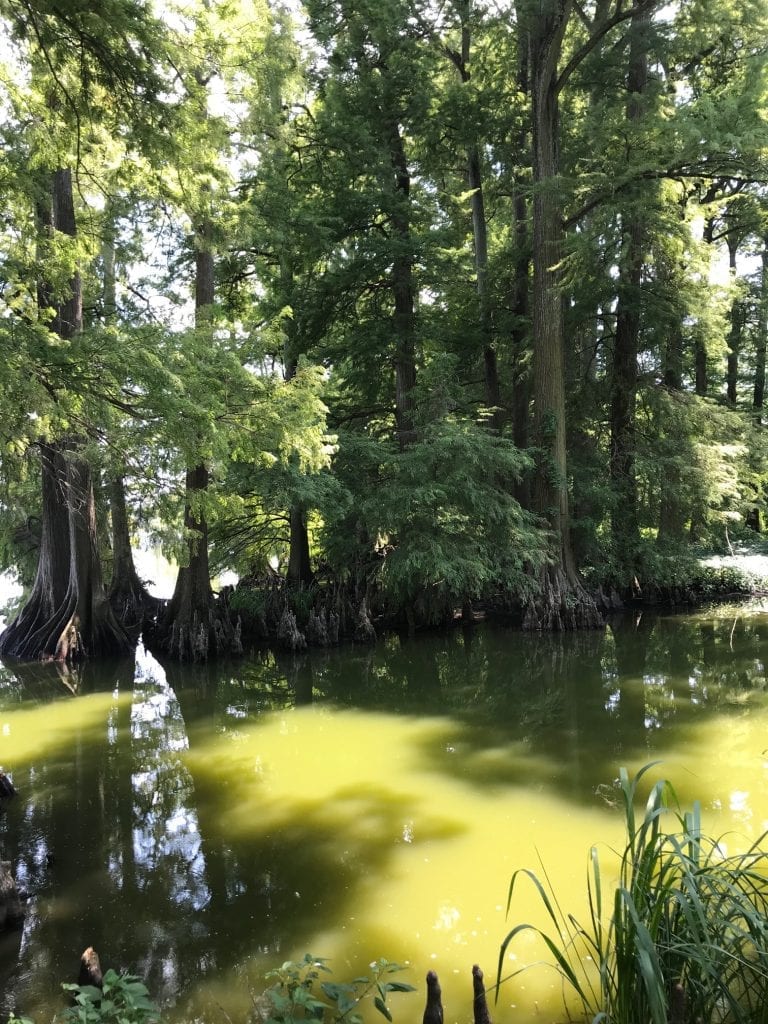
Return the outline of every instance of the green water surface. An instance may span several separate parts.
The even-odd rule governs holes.
[[[622,839],[615,784],[619,768],[662,759],[655,773],[672,779],[682,802],[701,799],[708,828],[735,850],[760,835],[768,821],[767,612],[760,608],[721,608],[687,616],[626,615],[601,632],[562,636],[532,635],[492,626],[301,655],[256,652],[243,661],[200,667],[162,666],[141,649],[135,661],[87,666],[73,676],[49,666],[0,666],[0,763],[13,779],[19,795],[0,811],[0,852],[30,895],[24,928],[0,936],[0,1019],[12,1009],[47,1023],[62,1003],[58,982],[75,979],[80,951],[93,944],[105,964],[142,974],[171,1021],[245,1021],[266,969],[308,952],[329,958],[337,980],[349,980],[380,955],[409,966],[405,978],[421,988],[428,968],[440,973],[448,1022],[471,1020],[471,965],[479,962],[492,978],[501,940],[514,922],[537,918],[533,894],[517,894],[510,920],[505,916],[508,881],[517,867],[545,868],[566,907],[583,910],[588,847],[598,842],[607,859]],[[552,971],[534,968],[506,985],[494,1016],[498,1020],[563,1019],[561,987]],[[523,937],[509,952],[510,972],[542,955],[532,939]],[[395,1021],[421,1020],[422,994],[395,1003]]]

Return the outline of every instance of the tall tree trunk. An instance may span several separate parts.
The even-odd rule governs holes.
[[[307,586],[311,585],[313,578],[310,555],[307,525],[304,511],[300,505],[294,504],[290,510],[290,538],[289,557],[286,576],[289,583]]]
[[[679,483],[674,474],[664,473],[662,478],[661,487],[659,526],[657,537],[659,544],[680,544],[684,539],[686,516],[681,497]],[[670,327],[664,356],[663,375],[663,384],[672,395],[682,392],[683,358],[683,337],[681,325],[677,324]],[[676,454],[681,454],[679,447]]]
[[[755,427],[758,431],[763,425],[763,412],[765,392],[766,368],[766,344],[768,337],[768,236],[763,241],[763,248],[761,254],[761,272],[760,293],[758,307],[758,324],[755,343],[755,361],[752,403]],[[755,486],[755,504],[747,516],[747,525],[759,534],[762,529],[761,505],[762,501],[762,488],[758,482]]]
[[[163,616],[159,631],[162,645],[172,657],[180,661],[205,661],[211,655],[240,651],[240,642],[233,629],[226,608],[215,604],[210,578],[208,542],[208,526],[205,514],[205,503],[209,482],[209,467],[202,461],[186,467],[184,527],[188,536],[187,565],[179,569],[173,595]],[[214,260],[212,248],[212,225],[206,217],[197,233],[194,292],[195,296],[195,326],[198,331],[210,328],[214,298]]]
[[[37,575],[28,601],[0,639],[0,653],[11,658],[72,662],[88,655],[126,654],[133,646],[111,611],[103,585],[96,533],[95,507],[90,469],[72,444],[41,443],[42,492],[42,535]],[[62,168],[52,172],[50,204],[41,197],[35,208],[39,226],[44,232],[59,231],[75,238],[76,232],[71,170]],[[82,292],[80,276],[76,270],[68,284],[66,295],[56,303],[52,286],[42,281],[38,289],[38,300],[55,309],[50,328],[64,341],[73,338],[82,328]]]
[[[289,510],[290,531],[289,536],[289,556],[286,576],[289,583],[300,586],[309,586],[313,582],[305,508],[296,501]],[[296,322],[294,317],[288,317],[285,322],[284,365],[286,382],[291,381],[296,373],[298,361],[298,347],[296,335]],[[281,265],[281,276],[285,301],[289,301],[293,294],[293,273],[287,258],[283,258]]]
[[[112,547],[113,555],[112,578],[109,590],[109,602],[116,616],[130,635],[136,635],[140,632],[145,615],[154,611],[157,603],[148,593],[137,573],[133,557],[124,482],[122,475],[116,474],[109,481],[109,495],[112,526]]]
[[[156,602],[148,593],[138,575],[133,558],[124,481],[123,476],[116,472],[109,481],[109,501],[112,526],[112,577],[109,589],[109,603],[118,619],[129,634],[138,636],[145,616],[155,610]],[[108,326],[114,324],[117,312],[115,229],[114,217],[108,209],[105,215],[105,225],[101,248],[102,270],[102,312],[104,324]]]
[[[766,373],[766,344],[768,337],[768,236],[763,241],[763,248],[761,254],[761,277],[759,307],[759,321],[756,341],[755,356],[755,366],[753,392],[753,409],[756,414],[756,421],[758,425],[762,424],[762,412],[764,404]]]
[[[640,322],[640,301],[645,237],[644,218],[637,202],[622,218],[622,233],[625,240],[619,279],[616,330],[611,380],[610,429],[610,473],[615,502],[611,517],[612,535],[614,550],[619,559],[628,569],[633,570],[640,539],[637,511],[637,484],[635,474],[635,418],[638,374],[637,369]],[[642,120],[648,77],[647,36],[650,20],[649,12],[640,12],[632,18],[627,86],[629,94],[626,115],[629,133]]]
[[[414,412],[414,390],[416,383],[414,300],[413,287],[413,259],[410,224],[410,175],[399,125],[394,118],[386,124],[390,159],[395,176],[394,197],[391,216],[395,247],[392,263],[391,281],[394,304],[393,324],[395,339],[395,418],[399,445],[402,450],[416,439]]]
[[[530,426],[531,383],[527,357],[530,346],[530,280],[531,248],[528,204],[524,188],[518,182],[513,196],[515,252],[513,267],[511,344],[512,358],[512,428],[514,445],[522,451],[529,445]],[[529,35],[525,20],[518,10],[518,51],[517,84],[520,94],[528,100],[530,93],[529,58]],[[531,507],[531,480],[526,474],[515,487],[515,497],[525,509]],[[527,127],[523,125],[520,129],[517,141],[520,155],[530,151]]]
[[[479,143],[473,130],[467,149],[467,184],[471,191],[470,202],[472,221],[474,256],[478,305],[478,328],[482,350],[484,387],[484,400],[487,407],[493,410],[490,423],[491,428],[497,431],[501,429],[503,418],[497,357],[493,339],[493,318],[489,284],[488,253],[488,238]],[[461,53],[450,53],[464,86],[471,80],[469,68],[471,45],[470,12],[471,0],[458,0],[457,5],[461,22]]]
[[[562,629],[602,625],[602,618],[579,578],[571,551],[567,486],[562,284],[560,267],[562,256],[562,209],[557,194],[558,155],[557,151],[558,119],[557,67],[571,7],[569,0],[556,0],[548,5],[548,12],[532,15],[530,43],[532,100],[534,202],[533,207],[533,370],[535,443],[542,454],[534,482],[534,507],[548,523],[554,537],[550,563],[542,570],[539,594],[529,601],[524,618],[525,628]]]
[[[179,570],[173,595],[165,613],[163,622],[164,646],[171,656],[180,661],[204,661],[213,653],[223,653],[227,648],[225,636],[220,644],[214,625],[214,598],[210,583],[208,547],[208,529],[203,506],[209,482],[209,471],[204,462],[187,469],[184,527],[188,535],[188,564]]]
[[[101,247],[102,271],[102,308],[104,323],[108,325],[114,324],[117,313],[116,267],[115,220],[110,208],[105,215],[105,224]]]
[[[68,287],[68,296],[56,305],[54,317],[50,328],[63,339],[71,339],[82,330],[83,317],[82,288],[79,270],[76,269]],[[55,230],[73,237],[77,236],[71,171],[67,168],[56,170],[53,175],[52,197],[53,225]]]
[[[708,373],[708,355],[705,341],[698,333],[695,339],[694,359],[695,393],[701,397],[706,397],[709,388]],[[709,217],[705,222],[702,238],[708,246],[712,245],[715,227],[715,217]]]
[[[57,610],[62,606],[68,587],[70,560],[69,516],[67,502],[67,472],[65,460],[57,447],[43,442],[41,446],[42,494],[42,530],[37,574],[29,598],[17,616],[0,637],[0,654],[25,660],[39,658],[49,638],[48,624],[52,621]]]
[[[729,348],[727,359],[726,390],[726,397],[729,404],[736,405],[737,399],[738,371],[742,329],[744,317],[743,306],[739,299],[734,299],[731,307],[730,316]],[[729,268],[731,280],[735,281],[737,264],[738,239],[734,233],[729,233],[727,240],[729,255]]]

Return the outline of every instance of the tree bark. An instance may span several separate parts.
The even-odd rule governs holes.
[[[310,586],[313,579],[310,556],[307,526],[304,512],[300,505],[296,504],[290,509],[290,540],[289,557],[286,576],[288,582],[302,586]]]
[[[545,11],[531,16],[530,39],[534,198],[533,209],[533,371],[535,443],[542,454],[534,481],[534,508],[549,525],[554,537],[550,563],[541,571],[539,593],[530,599],[524,614],[525,629],[564,629],[602,625],[602,617],[580,581],[571,550],[567,485],[562,287],[560,267],[562,256],[562,209],[557,193],[558,153],[558,98],[557,69],[564,34],[571,11],[571,0],[554,0]]]
[[[530,280],[531,250],[528,204],[523,186],[516,182],[513,201],[515,249],[513,268],[511,345],[512,357],[512,429],[514,445],[522,451],[529,445],[530,427],[531,384],[527,356],[530,346]],[[517,83],[520,94],[528,101],[530,95],[529,50],[528,32],[525,21],[518,10],[518,52]],[[515,486],[514,492],[516,498],[525,509],[531,508],[531,480],[526,474]],[[527,128],[522,125],[517,139],[520,155],[530,151]]]
[[[698,334],[695,340],[694,359],[695,393],[701,397],[706,397],[709,388],[708,371],[708,355],[705,340]],[[711,246],[714,238],[715,218],[710,216],[705,223],[702,237],[704,242]]]
[[[118,474],[111,478],[109,486],[113,557],[112,578],[109,590],[109,602],[117,618],[130,635],[137,635],[140,631],[146,614],[155,610],[156,602],[148,593],[138,575],[133,558],[124,483],[123,477]]]
[[[657,539],[660,544],[679,544],[684,539],[686,515],[679,491],[679,481],[671,478],[669,474],[665,474],[662,480],[661,489],[659,524]],[[683,350],[683,338],[681,325],[670,326],[666,349],[664,355],[663,383],[671,393],[682,392]]]
[[[118,473],[111,477],[109,483],[109,502],[112,527],[112,577],[109,590],[109,602],[117,618],[130,635],[138,637],[146,614],[155,611],[156,601],[148,593],[138,576],[133,559],[125,489],[123,477]],[[102,268],[102,314],[104,323],[109,326],[115,322],[117,310],[117,299],[115,265],[115,230],[114,217],[108,210],[101,248]]]
[[[395,246],[392,264],[391,282],[394,305],[393,325],[395,338],[395,413],[398,441],[401,451],[416,439],[414,413],[414,390],[416,383],[414,300],[413,293],[413,255],[411,245],[410,216],[410,176],[400,127],[395,119],[390,119],[386,125],[390,159],[394,174],[394,198],[391,215]]]
[[[618,559],[630,569],[635,569],[634,563],[640,540],[637,512],[637,484],[635,474],[635,456],[636,450],[635,421],[638,373],[637,369],[640,323],[640,302],[645,233],[644,218],[637,204],[622,219],[624,245],[618,289],[616,329],[611,382],[610,429],[610,476],[614,492],[614,503],[611,516],[613,546]],[[629,94],[626,112],[629,133],[642,118],[648,81],[647,35],[650,19],[649,12],[642,11],[633,17],[630,32],[630,47],[627,86]]]
[[[760,293],[758,305],[758,323],[755,342],[755,360],[752,404],[755,427],[759,430],[763,425],[763,412],[765,392],[766,368],[766,343],[768,339],[768,238],[764,238],[761,256],[761,272]],[[758,481],[755,485],[755,505],[749,512],[746,519],[747,525],[756,532],[760,533],[763,525],[760,505],[762,504],[762,487]]]
[[[78,455],[75,443],[40,444],[42,488],[42,537],[36,578],[28,601],[0,639],[0,655],[25,660],[42,659],[71,662],[88,655],[118,655],[130,651],[133,645],[111,611],[104,589],[98,548],[92,480],[89,465]],[[77,235],[70,169],[58,168],[51,176],[51,204],[41,197],[35,207],[39,231],[59,231],[72,237]],[[71,339],[82,329],[82,290],[79,272],[75,272],[64,296],[57,301],[51,284],[43,280],[38,287],[38,301],[55,310],[50,328],[63,340]]]
[[[730,319],[729,346],[727,360],[726,389],[726,397],[729,404],[736,405],[737,398],[738,373],[741,338],[744,316],[742,303],[738,299],[734,299],[730,312]],[[729,268],[731,280],[735,280],[737,265],[738,238],[732,232],[727,239],[729,255]]]
[[[73,277],[69,283],[69,294],[55,306],[55,314],[50,328],[63,339],[71,339],[82,330],[83,307],[82,302],[82,287],[79,271],[75,270]],[[75,238],[77,234],[75,217],[71,170],[65,168],[56,170],[53,174],[53,225],[56,230]]]
[[[0,655],[25,660],[39,659],[72,662],[87,656],[108,656],[128,653],[133,645],[111,611],[102,582],[90,468],[73,450],[65,451],[61,445],[41,444],[43,519],[41,547],[37,575],[28,601],[0,639]]]
[[[45,632],[56,611],[63,603],[68,587],[70,558],[69,520],[66,498],[66,464],[60,451],[52,445],[43,443],[41,449],[42,493],[42,530],[37,573],[29,598],[16,617],[0,637],[0,655],[22,659],[35,659],[40,657],[46,640]]]
[[[175,660],[199,662],[207,660],[211,655],[241,652],[240,640],[230,621],[226,606],[215,602],[210,582],[208,539],[208,526],[205,514],[205,497],[209,484],[209,470],[204,461],[186,467],[184,527],[188,537],[187,564],[179,569],[173,595],[163,615],[159,628],[160,644]],[[194,282],[196,330],[202,330],[210,326],[214,296],[214,259],[211,240],[212,224],[205,218],[198,231]]]
[[[755,356],[755,366],[753,392],[753,409],[756,414],[756,421],[759,426],[762,422],[762,412],[764,404],[766,373],[766,344],[768,337],[768,236],[763,241],[763,248],[761,254],[761,279],[759,309],[759,322],[756,341]]]
[[[201,506],[208,487],[209,473],[207,466],[202,463],[187,470],[185,484],[186,496],[185,501],[184,528],[188,535],[188,564],[179,569],[174,592],[164,617],[165,646],[171,655],[181,661],[203,661],[208,658],[212,644],[211,627],[214,599],[210,582],[207,521]]]
[[[289,556],[286,576],[289,583],[300,586],[309,586],[313,581],[305,510],[300,503],[294,502],[289,512],[290,531],[289,536]],[[294,317],[286,318],[284,352],[285,379],[288,383],[295,376],[298,362],[298,348],[296,334],[296,322]],[[281,266],[281,275],[284,297],[287,302],[293,294],[293,273],[286,257],[282,259]]]
[[[500,431],[503,421],[497,355],[493,337],[493,316],[489,280],[488,238],[483,187],[480,147],[473,131],[467,150],[467,183],[471,192],[470,201],[478,309],[478,327],[482,352],[485,406],[493,410],[490,423],[491,430]],[[463,84],[467,84],[471,79],[469,68],[471,45],[471,31],[469,23],[470,3],[466,0],[459,0],[457,6],[461,22],[461,51],[451,55]]]

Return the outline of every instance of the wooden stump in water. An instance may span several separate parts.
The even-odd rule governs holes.
[[[365,598],[363,598],[356,612],[354,630],[354,638],[356,642],[370,643],[374,643],[377,638],[376,632],[371,622],[367,603]]]
[[[101,988],[103,984],[103,978],[98,953],[91,947],[86,948],[81,956],[78,978],[78,984],[82,986],[87,985]]]
[[[24,918],[24,909],[11,870],[10,862],[0,862],[0,929],[19,923]]]
[[[472,969],[474,1001],[473,999],[474,1024],[491,1024],[491,1020],[487,1003],[483,972],[478,965],[474,965]]]
[[[443,1024],[444,1016],[439,980],[437,974],[431,970],[426,975],[427,993],[426,1004],[423,1017],[423,1024]],[[483,972],[477,964],[472,967],[473,989],[473,1010],[474,1024],[492,1024],[487,1002]]]
[[[0,769],[0,799],[9,799],[16,795],[16,790],[7,774]]]
[[[295,616],[286,605],[283,611],[278,627],[277,634],[277,638],[279,642],[284,649],[295,651],[305,649],[307,645],[305,635],[299,630]]]
[[[441,990],[437,974],[431,970],[426,974],[427,994],[426,1006],[423,1017],[423,1024],[443,1024],[443,1008],[441,998]]]

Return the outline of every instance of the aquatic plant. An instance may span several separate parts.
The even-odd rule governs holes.
[[[55,1018],[63,1024],[158,1024],[160,1017],[159,1009],[149,997],[148,989],[138,977],[128,974],[120,974],[109,968],[104,974],[101,988],[92,985],[64,984],[63,989],[71,994],[74,1003]]]
[[[635,811],[639,782],[654,765],[650,763],[631,778],[623,768],[618,782],[626,827],[626,844],[621,855],[617,882],[608,883],[602,874],[597,849],[590,850],[588,878],[588,917],[584,925],[562,909],[548,881],[525,868],[514,873],[508,890],[507,915],[519,881],[526,878],[536,887],[549,923],[546,930],[527,923],[518,924],[505,936],[500,949],[497,984],[501,984],[505,956],[516,935],[532,930],[542,937],[562,978],[586,1017],[599,1024],[675,1024],[691,1022],[731,1021],[735,1024],[765,1020],[768,1012],[768,877],[763,836],[742,854],[726,855],[722,842],[702,834],[700,805],[683,814],[671,783],[663,779],[653,785],[641,818]],[[671,817],[673,829],[664,828],[664,821]]]
[[[321,976],[332,974],[325,959],[306,954],[301,961],[286,961],[280,968],[270,971],[265,977],[275,983],[255,1001],[256,1017],[268,1024],[293,1024],[300,1021],[324,1021],[348,1024],[363,1024],[360,1008],[364,1001],[372,998],[375,1009],[391,1023],[393,1019],[386,999],[390,993],[415,991],[414,986],[392,979],[392,975],[404,970],[399,964],[381,959],[370,964],[370,975],[357,977],[347,984],[320,980]]]

